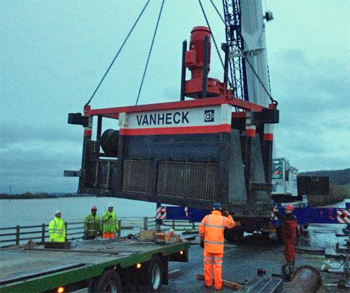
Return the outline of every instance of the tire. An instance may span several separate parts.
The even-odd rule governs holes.
[[[104,292],[112,292],[110,293],[122,292],[122,284],[119,273],[113,270],[107,270],[98,281],[97,287],[95,292],[99,292],[97,293]]]
[[[158,256],[153,256],[149,263],[148,263],[147,267],[145,271],[139,280],[138,288],[140,292],[160,292],[161,289],[163,284],[163,280],[164,270],[163,263],[160,257]]]
[[[227,241],[232,242],[236,242],[240,241],[243,237],[244,231],[239,229],[225,229],[224,232],[224,236]]]

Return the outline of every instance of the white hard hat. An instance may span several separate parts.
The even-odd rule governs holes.
[[[112,203],[108,205],[110,206],[108,207],[112,207],[113,208],[114,207]]]
[[[61,214],[61,211],[60,210],[56,210],[55,215],[60,214]]]

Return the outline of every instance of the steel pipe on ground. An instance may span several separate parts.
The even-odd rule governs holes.
[[[283,287],[283,291],[281,291],[285,293],[290,292],[296,293],[307,292],[314,292],[318,289],[321,284],[321,277],[319,271],[315,268],[311,266],[300,266],[295,272],[292,280]]]

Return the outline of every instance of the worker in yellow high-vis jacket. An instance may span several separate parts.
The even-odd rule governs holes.
[[[115,234],[118,229],[117,215],[116,214],[113,210],[114,207],[113,204],[110,204],[107,211],[103,214],[102,221],[102,226],[103,233],[102,237],[106,239],[113,239],[115,236]]]
[[[61,211],[57,210],[56,210],[55,214],[55,218],[49,223],[49,231],[50,241],[53,242],[65,242],[66,235],[66,231],[65,224],[61,218]]]
[[[84,239],[87,240],[94,239],[100,235],[101,233],[101,225],[100,220],[97,214],[97,207],[95,206],[93,206],[91,210],[91,213],[85,218],[84,225]]]

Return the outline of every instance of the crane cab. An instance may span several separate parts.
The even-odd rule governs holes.
[[[272,166],[272,182],[273,188],[272,195],[278,202],[278,199],[287,196],[298,197],[297,176],[297,171],[298,171],[295,167],[291,166],[289,160],[285,158],[274,158]]]

